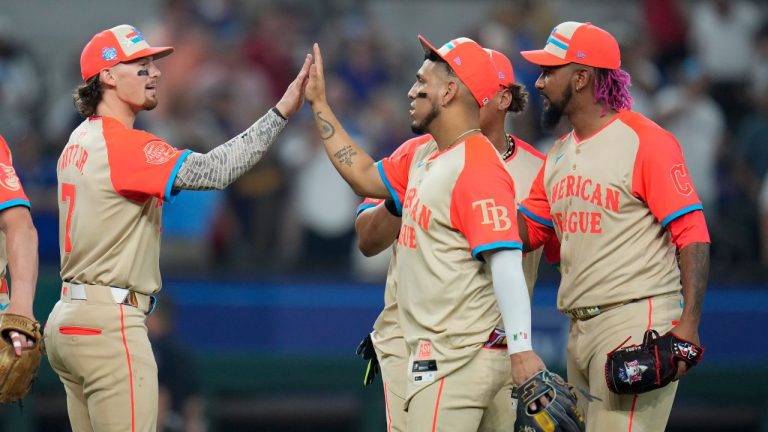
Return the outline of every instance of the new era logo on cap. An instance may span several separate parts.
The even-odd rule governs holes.
[[[121,25],[102,31],[94,36],[84,48],[80,60],[82,79],[87,80],[102,70],[113,66],[119,63],[135,60],[144,57],[152,56],[156,59],[169,55],[173,51],[173,47],[151,47],[139,30],[129,25]]]
[[[547,39],[545,46],[542,50],[526,51],[521,52],[524,58],[533,63],[543,66],[557,66],[572,63],[577,63],[605,69],[618,69],[621,63],[619,46],[615,38],[606,31],[590,23],[570,22],[564,22],[555,27]]]

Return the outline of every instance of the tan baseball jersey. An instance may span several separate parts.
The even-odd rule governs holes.
[[[59,227],[62,281],[75,283],[122,287],[148,295],[161,289],[159,266],[162,202],[173,199],[172,185],[178,170],[190,151],[179,151],[155,136],[143,131],[127,128],[116,119],[105,117],[92,117],[87,119],[74,130],[58,161],[57,168],[59,200]]]
[[[682,215],[702,208],[689,176],[679,144],[671,134],[640,114],[624,110],[593,136],[580,139],[571,132],[555,142],[527,198],[519,208],[527,217],[554,230],[561,243],[561,284],[558,293],[558,306],[560,310],[603,305],[679,291],[681,287],[679,270],[675,257],[676,249],[665,227],[669,222]]]
[[[0,211],[17,206],[31,207],[29,200],[25,194],[19,179],[12,164],[12,158],[10,150],[4,138],[0,135]],[[8,307],[10,300],[5,278],[7,264],[6,235],[0,231],[0,312]]]
[[[408,383],[407,397],[411,397],[425,385],[441,379],[469,362],[483,346],[500,319],[489,269],[479,255],[486,250],[521,248],[515,214],[514,184],[495,148],[483,135],[471,136],[440,153],[434,140],[420,147],[417,151],[402,158],[386,158],[378,163],[380,173],[398,207],[402,208],[403,220],[398,240],[398,264],[395,271],[398,288],[399,319],[415,368]]]

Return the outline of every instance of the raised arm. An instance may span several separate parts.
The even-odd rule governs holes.
[[[204,190],[223,189],[242,175],[257,163],[263,156],[287,123],[287,119],[301,108],[312,55],[308,54],[300,71],[276,106],[247,129],[235,137],[205,154],[192,153],[184,160],[174,181],[173,188],[177,190]]]
[[[305,96],[311,107],[316,124],[327,153],[333,165],[356,194],[364,197],[383,198],[389,198],[390,194],[382,180],[374,160],[353,141],[344,129],[330,107],[326,99],[325,84],[322,58],[318,44],[314,44],[315,63],[310,66],[308,82],[306,86]]]

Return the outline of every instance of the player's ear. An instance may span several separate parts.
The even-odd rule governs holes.
[[[460,88],[459,84],[454,80],[448,80],[441,94],[441,106],[445,106],[452,100],[457,97],[459,92]]]
[[[584,67],[580,67],[574,72],[573,79],[574,89],[576,92],[580,92],[588,87],[590,82],[593,77],[593,69]]]
[[[110,68],[109,68],[101,70],[100,73],[100,81],[105,84],[112,86],[114,86],[116,82],[116,81],[115,77]]]
[[[502,89],[500,92],[500,96],[498,104],[498,110],[506,112],[509,108],[512,102],[512,96],[511,92],[507,89]]]

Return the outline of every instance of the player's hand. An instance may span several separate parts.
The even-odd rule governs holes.
[[[301,108],[304,100],[304,95],[308,77],[309,70],[312,60],[312,54],[307,54],[307,55],[301,69],[293,82],[289,85],[281,99],[275,106],[286,119],[290,118],[294,114]]]
[[[678,338],[695,343],[696,345],[700,345],[700,340],[698,332],[698,326],[693,325],[681,320],[677,326],[671,330]],[[686,364],[682,361],[677,361],[677,372],[673,381],[678,380],[686,374],[688,369]]]
[[[313,47],[314,51],[314,64],[312,64],[309,70],[309,77],[305,92],[305,96],[309,104],[313,105],[317,103],[326,103],[326,95],[324,74],[323,61],[319,46],[316,42]]]
[[[28,349],[33,347],[36,342],[32,339],[28,339],[26,335],[13,331],[9,331],[9,336],[15,352],[17,356],[21,357],[23,349]],[[9,306],[5,313],[9,313],[24,316],[34,321],[35,319],[31,308],[20,308],[14,307],[13,301]]]
[[[544,363],[538,355],[533,351],[524,351],[510,355],[511,367],[511,371],[514,384],[518,386],[522,384],[532,376],[542,370],[546,369]]]

